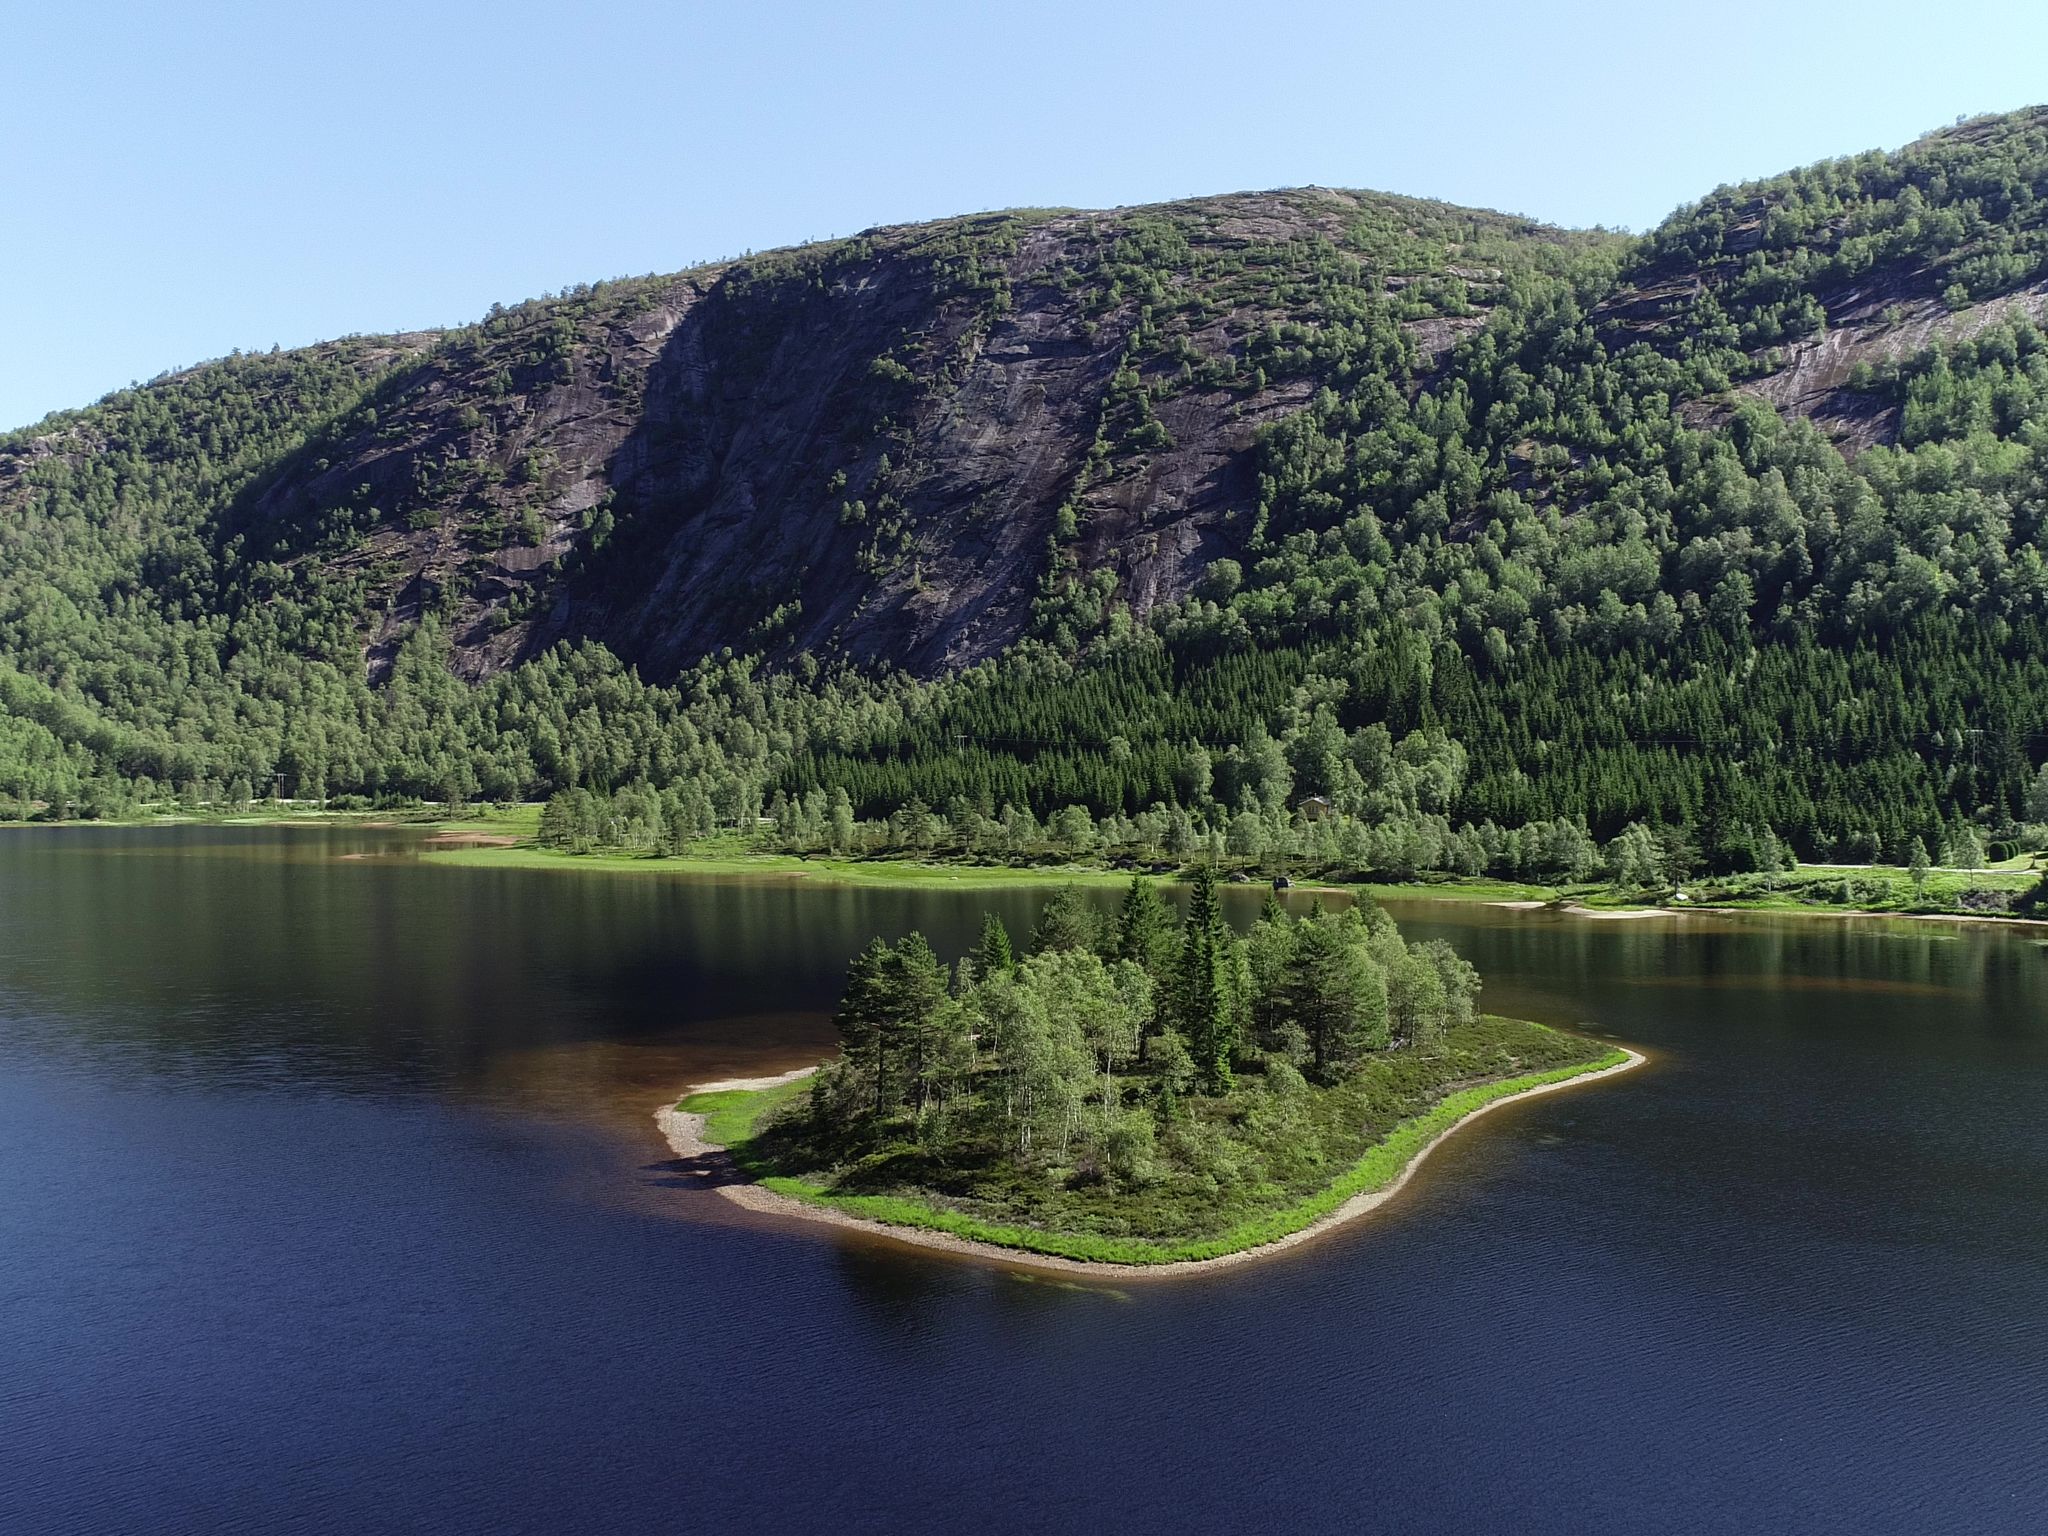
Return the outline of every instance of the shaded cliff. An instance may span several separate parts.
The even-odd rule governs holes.
[[[508,311],[400,357],[370,391],[221,518],[242,562],[316,563],[360,594],[368,668],[378,676],[424,614],[447,618],[459,671],[480,677],[567,637],[592,637],[660,676],[724,647],[884,662],[931,674],[997,654],[1027,631],[1047,580],[1107,573],[1138,615],[1186,593],[1211,559],[1241,544],[1254,498],[1252,451],[1259,428],[1303,404],[1326,376],[1304,344],[1369,312],[1398,328],[1405,346],[1386,363],[1411,378],[1482,321],[1503,273],[1599,242],[1511,219],[1401,200],[1308,189],[1103,213],[1009,213],[887,231],[668,277],[613,283]]]

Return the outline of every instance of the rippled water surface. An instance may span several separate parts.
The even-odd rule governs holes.
[[[1035,899],[430,867],[401,855],[409,833],[183,829],[0,832],[0,1531],[784,1530],[2043,1531],[2048,1525],[2048,955],[2029,933],[1820,920],[1590,922],[1481,908],[1402,908],[1409,933],[1448,937],[1487,974],[1489,1007],[1597,1029],[1649,1049],[1653,1065],[1612,1083],[1508,1108],[1451,1142],[1381,1216],[1265,1264],[1194,1280],[1089,1289],[749,1215],[678,1181],[650,1112],[689,1080],[815,1059],[845,958],[871,935],[921,928],[949,955],[971,942],[984,901],[1024,928]]]

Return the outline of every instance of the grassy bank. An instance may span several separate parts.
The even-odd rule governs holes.
[[[1689,905],[1764,912],[1797,913],[1856,912],[1895,916],[1957,916],[2000,917],[2041,878],[2030,857],[1976,870],[1930,869],[1917,884],[1908,869],[1892,866],[1804,866],[1785,874],[1706,877],[1685,886]],[[1610,891],[1596,893],[1586,901],[1589,906],[1622,905],[1626,899]]]
[[[473,867],[800,880],[823,884],[963,891],[1070,884],[1121,889],[1131,871],[1049,857],[1012,863],[977,862],[944,855],[847,857],[766,852],[733,834],[702,841],[681,857],[613,851],[573,854],[536,844],[540,805],[472,806],[451,817],[434,805],[380,810],[323,810],[310,804],[260,803],[241,813],[150,812],[120,822],[4,823],[39,826],[165,825],[411,827],[424,831],[515,839],[515,846],[439,846],[421,850],[433,862]],[[1956,916],[1997,918],[2042,877],[2036,856],[2028,855],[1977,870],[1931,868],[1918,886],[1904,867],[1804,865],[1788,873],[1700,877],[1683,885],[1686,901],[1676,901],[1676,891],[1626,890],[1601,882],[1551,885],[1483,877],[1440,876],[1401,882],[1295,875],[1295,890],[1356,892],[1386,901],[1559,903],[1601,911],[1639,910],[1647,907],[1714,908],[1794,915],[1861,913],[1903,917]],[[1241,872],[1254,884],[1265,885],[1268,875],[1247,865]]]
[[[845,857],[762,852],[733,837],[706,840],[684,855],[599,852],[574,854],[525,842],[513,847],[450,847],[425,850],[432,862],[483,868],[507,868],[806,880],[823,884],[965,890],[1076,884],[1122,890],[1134,871],[1081,862],[990,863],[891,856]],[[1292,888],[1304,892],[1362,892],[1378,899],[1469,901],[1550,900],[1558,893],[1551,887],[1487,879],[1448,879],[1434,882],[1346,884],[1300,876]],[[447,823],[444,830],[525,833],[516,821]],[[1247,882],[1264,887],[1270,877],[1246,872]]]
[[[1471,902],[1548,902],[1558,899],[1561,893],[1558,887],[1480,877],[1448,877],[1438,880],[1418,880],[1407,882],[1367,882],[1341,887],[1361,892],[1377,900]]]
[[[1521,1021],[1477,1020],[1477,1034],[1496,1043],[1506,1037],[1526,1045],[1543,1035],[1545,1049],[1570,1059],[1481,1081],[1449,1079],[1361,1128],[1349,1156],[1305,1187],[1263,1181],[1228,1203],[1207,1202],[1199,1215],[1214,1220],[1211,1229],[1160,1234],[1112,1228],[1134,1225],[1131,1202],[1098,1201],[1094,1212],[1065,1195],[1053,1202],[1076,1216],[1072,1227],[1024,1221],[1012,1213],[1022,1192],[997,1186],[971,1196],[906,1186],[872,1191],[853,1186],[875,1181],[873,1167],[828,1172],[800,1167],[800,1145],[777,1132],[809,1092],[805,1080],[761,1090],[726,1090],[690,1096],[678,1108],[705,1116],[705,1139],[729,1148],[740,1167],[766,1189],[806,1204],[883,1224],[939,1233],[1007,1249],[1083,1262],[1146,1266],[1213,1259],[1269,1245],[1315,1225],[1355,1198],[1384,1190],[1437,1138],[1467,1117],[1510,1096],[1625,1064],[1629,1053]],[[1325,1090],[1335,1107],[1365,1100],[1386,1105],[1385,1095]],[[1181,1214],[1154,1201],[1139,1203],[1168,1224]],[[1293,1134],[1292,1125],[1271,1134]]]
[[[1872,912],[1882,915],[1999,917],[2041,877],[2028,860],[1980,870],[1933,870],[1916,889],[1908,870],[1884,866],[1806,866],[1788,874],[1708,877],[1686,884],[1682,903],[1673,891],[1631,891],[1600,883],[1555,886],[1477,877],[1388,882],[1295,877],[1294,890],[1354,892],[1385,902],[1557,903],[1600,911],[1711,908],[1808,915]],[[617,853],[570,854],[524,841],[514,847],[447,847],[426,850],[424,856],[441,863],[478,867],[800,880],[821,884],[963,891],[1068,884],[1121,889],[1132,872],[1077,862],[996,864],[886,856],[860,858],[756,852],[737,839],[722,839],[681,856]],[[508,818],[447,824],[447,830],[528,835],[518,821]],[[1246,870],[1247,880],[1262,887],[1269,877]]]
[[[677,856],[593,853],[571,854],[527,844],[511,847],[432,848],[423,855],[434,862],[482,868],[507,868],[619,873],[637,875],[679,875],[799,879],[818,884],[967,890],[1020,886],[1079,884],[1121,889],[1130,881],[1130,873],[1077,864],[993,865],[926,863],[903,859],[857,859],[734,851],[713,851]]]

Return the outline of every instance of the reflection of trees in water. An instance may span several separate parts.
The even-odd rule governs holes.
[[[1886,1031],[1926,1032],[2040,1049],[2040,998],[2048,973],[2048,952],[2021,929],[1874,918],[1693,914],[1635,921],[1606,921],[1540,912],[1432,908],[1418,904],[1389,904],[1409,932],[1449,938],[1488,978],[1487,1007],[1561,1023],[1589,1020],[1617,1036],[1655,1043],[1674,1025],[1711,1025],[1721,1036],[1751,1028],[1802,1032],[1851,1030],[1867,1041]]]
[[[823,1020],[843,984],[845,962],[870,936],[923,929],[945,953],[967,948],[985,904],[1020,915],[1035,909],[1042,891],[957,894],[545,871],[484,871],[340,856],[391,851],[399,833],[167,827],[23,836],[8,846],[10,879],[0,890],[0,927],[11,941],[0,984],[81,1049],[122,1050],[136,1073],[229,1073],[383,1091],[475,1091],[504,1080],[586,1097],[641,1070],[575,1051],[594,1042],[701,1045],[719,1074],[752,1068],[755,1049],[825,1048]],[[320,858],[282,857],[312,843]],[[684,1057],[678,1089],[698,1063]]]

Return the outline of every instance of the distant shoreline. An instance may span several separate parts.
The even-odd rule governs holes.
[[[661,856],[613,852],[576,854],[540,847],[531,840],[540,807],[529,805],[505,811],[392,819],[402,813],[294,808],[218,817],[166,815],[143,820],[0,823],[5,828],[196,826],[245,827],[331,827],[422,832],[416,851],[423,862],[462,867],[729,879],[853,887],[965,891],[1079,885],[1118,889],[1139,873],[1173,883],[1183,878],[1183,866],[1113,868],[1094,863],[996,864],[718,850]],[[2048,918],[1973,911],[1898,911],[1817,903],[1702,903],[1683,906],[1592,906],[1553,887],[1477,877],[1395,883],[1372,881],[1347,883],[1303,876],[1283,889],[1292,895],[1365,897],[1380,901],[1473,904],[1520,911],[1548,910],[1574,917],[1605,921],[1701,914],[1875,919],[2048,930]],[[1259,874],[1233,883],[1263,891],[1270,879]],[[2020,871],[1986,869],[1980,874],[2012,877]]]
[[[436,847],[428,851],[433,863],[475,867],[524,868],[649,875],[720,877],[827,885],[963,891],[1072,884],[1119,888],[1147,869],[1107,869],[1098,865],[991,865],[927,863],[895,859],[847,859],[776,854],[647,857],[561,853],[522,843],[514,847]],[[1284,888],[1281,894],[1365,896],[1377,901],[1468,904],[1520,911],[1549,911],[1594,921],[1679,917],[1694,914],[1874,919],[2025,928],[2048,928],[2048,919],[1972,912],[1900,912],[1810,904],[1771,906],[1726,905],[1590,907],[1578,901],[1511,893],[1530,890],[1504,881],[1385,883],[1302,879]],[[1182,878],[1179,865],[1152,877],[1171,883]],[[1262,877],[1241,882],[1244,889],[1267,890],[1270,881]]]
[[[1387,1204],[1408,1182],[1418,1167],[1450,1136],[1501,1106],[1618,1075],[1643,1065],[1648,1058],[1640,1051],[1617,1045],[1618,1061],[1602,1058],[1562,1076],[1540,1074],[1543,1080],[1483,1099],[1431,1134],[1386,1182],[1350,1196],[1332,1210],[1285,1234],[1214,1256],[1143,1263],[1074,1259],[1025,1247],[1006,1245],[932,1229],[876,1220],[770,1189],[745,1175],[726,1147],[705,1139],[705,1114],[682,1109],[679,1104],[698,1094],[726,1091],[763,1091],[797,1081],[818,1070],[815,1066],[767,1078],[737,1079],[693,1086],[679,1103],[664,1105],[653,1117],[677,1157],[711,1161],[734,1181],[716,1184],[715,1193],[746,1209],[863,1232],[916,1246],[1008,1265],[1097,1278],[1176,1277],[1227,1269],[1276,1255],[1352,1222]],[[1440,1107],[1395,1127],[1372,1151],[1440,1111]]]

